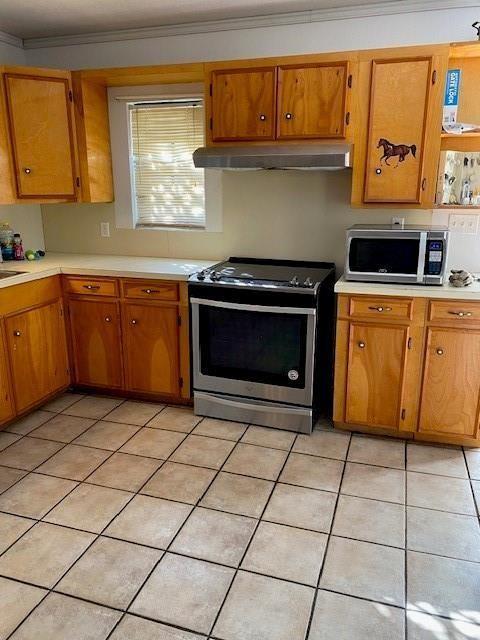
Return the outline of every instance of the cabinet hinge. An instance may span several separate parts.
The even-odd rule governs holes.
[[[79,187],[80,187],[80,177],[76,177],[76,186]]]
[[[69,101],[72,102],[73,102],[73,94],[71,90],[69,90],[68,95]]]
[[[406,410],[404,409],[402,409],[401,414],[401,419],[404,420],[405,420],[406,414]]]
[[[348,112],[347,111],[345,120],[347,125],[349,125],[350,121],[350,112]]]
[[[210,83],[209,88],[209,94],[211,98],[213,94],[213,87],[212,83]]]
[[[432,75],[432,84],[433,86],[436,82],[437,76],[437,71],[435,70],[433,70]]]
[[[179,387],[182,388],[183,386],[183,377],[180,377],[179,380]]]
[[[352,79],[352,75],[351,73],[348,77],[347,84],[348,88],[352,88],[352,83],[353,77]]]
[[[177,325],[180,326],[181,326],[182,322],[181,316],[178,316],[177,319]]]
[[[412,337],[409,337],[408,340],[407,345],[407,347],[410,351],[412,348]]]

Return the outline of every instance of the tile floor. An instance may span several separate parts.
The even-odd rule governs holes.
[[[339,432],[320,426],[311,437],[229,422],[195,417],[190,409],[67,393],[0,432],[0,640],[196,640],[208,638],[222,640],[480,640],[480,451],[406,443],[402,441]]]

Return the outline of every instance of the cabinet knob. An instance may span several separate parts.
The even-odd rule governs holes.
[[[159,293],[159,290],[152,289],[148,288],[144,289],[142,289],[142,292],[148,294],[154,294]]]
[[[131,322],[132,325],[136,325],[137,324],[137,320],[136,319],[132,319]]]
[[[444,354],[444,350],[441,348],[437,348],[436,351],[437,355],[442,355]]]
[[[287,112],[285,115],[285,119],[288,120],[294,119],[293,118],[293,114],[291,112]]]
[[[20,331],[19,330],[15,330],[13,333],[14,336],[19,337],[22,335]]]
[[[377,167],[375,170],[375,172],[378,176],[379,175],[382,173],[382,169]]]
[[[84,288],[88,290],[97,290],[101,287],[99,285],[95,285],[89,284],[87,285],[83,285],[83,289]]]
[[[359,342],[358,343],[358,347],[362,349],[365,348],[366,344],[365,342],[361,341]]]
[[[267,116],[264,114],[260,114],[259,117],[260,121],[265,121],[267,120]]]
[[[388,312],[392,310],[392,308],[391,307],[375,306],[370,306],[369,309],[374,311],[381,312],[379,313],[386,311],[384,312]]]
[[[24,173],[28,175],[29,174],[32,172],[31,168],[27,167],[26,166],[23,170]]]
[[[109,323],[110,321],[111,323],[111,318],[110,316],[106,316],[105,318],[105,322]]]

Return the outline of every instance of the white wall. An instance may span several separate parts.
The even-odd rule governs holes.
[[[342,266],[345,228],[357,222],[387,223],[396,211],[353,210],[350,206],[350,177],[348,172],[334,173],[259,172],[251,173],[224,172],[223,229],[220,233],[115,230],[113,205],[54,205],[42,207],[47,249],[60,251],[201,258],[217,259],[233,254],[289,258],[332,259]],[[157,38],[44,48],[26,52],[30,64],[76,68],[168,63],[369,48],[468,40],[472,38],[471,23],[480,17],[477,8],[459,8],[455,10],[443,10],[333,21]],[[432,218],[431,212],[402,211],[410,223],[430,223]],[[99,238],[100,221],[110,221],[112,238]],[[480,272],[480,250],[476,249],[472,261]]]

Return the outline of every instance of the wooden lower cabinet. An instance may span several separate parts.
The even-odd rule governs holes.
[[[430,300],[419,298],[405,298],[404,318],[400,319],[388,297],[353,295],[340,295],[338,300],[334,408],[334,422],[337,427],[369,432],[378,432],[452,444],[480,445],[480,302],[470,301],[466,304],[456,300]],[[381,321],[371,316],[382,316]]]
[[[401,420],[405,370],[407,362],[407,347],[410,328],[403,326],[361,323],[350,323],[348,354],[345,415],[346,423],[366,424],[397,429]]]
[[[68,304],[69,308],[69,314],[73,368],[73,381],[79,385],[119,389],[123,387],[123,380],[119,302],[107,300],[75,299],[70,299]]]
[[[440,327],[430,327],[427,332],[426,355],[423,379],[419,427],[419,432],[477,438],[479,431],[480,363],[480,331]]]
[[[15,404],[17,413],[21,413],[35,405],[42,399],[67,386],[70,379],[65,333],[65,328],[62,302],[58,300],[39,307],[7,317],[5,321],[5,328],[7,340],[7,349],[10,361]]]
[[[0,324],[0,425],[14,417],[15,412],[12,394],[11,382],[8,361],[8,356],[3,333],[3,326]]]
[[[125,359],[125,376],[127,389],[131,391],[167,395],[178,396],[180,392],[178,306],[159,306],[148,304],[135,304],[125,303],[123,307],[124,330],[123,335],[123,340]]]

